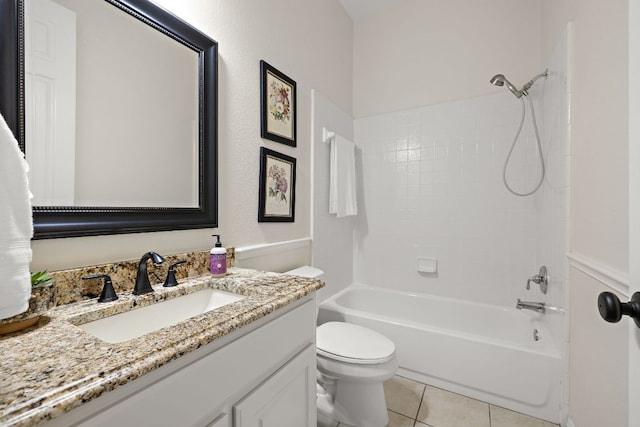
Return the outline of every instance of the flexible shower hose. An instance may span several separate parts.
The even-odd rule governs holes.
[[[528,196],[534,194],[542,185],[545,175],[545,165],[542,150],[533,103],[530,98],[526,96],[529,101],[536,140],[541,166],[541,175],[539,180],[534,189],[528,192],[524,193],[517,192],[509,185],[506,177],[507,167],[523,127],[525,116],[525,104],[523,99],[525,96],[520,97],[522,108],[521,121],[507,157],[504,164],[503,171],[503,181],[506,188],[513,194],[519,196]]]

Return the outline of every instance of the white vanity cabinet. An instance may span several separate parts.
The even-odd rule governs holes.
[[[289,427],[316,426],[316,405],[315,346],[309,346],[285,366],[233,407],[234,417],[234,427]]]
[[[122,426],[213,427],[316,427],[315,344],[315,296],[308,296],[242,328],[202,348],[181,357],[135,380],[48,422],[47,426]]]

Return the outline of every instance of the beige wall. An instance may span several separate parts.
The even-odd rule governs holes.
[[[620,287],[624,288],[624,280],[628,272],[628,236],[629,232],[628,209],[628,109],[627,105],[628,47],[627,0],[597,1],[567,0],[542,0],[541,41],[543,57],[567,21],[573,21],[571,91],[572,174],[571,179],[570,252],[590,260],[591,267],[612,272],[623,279]],[[616,325],[606,324],[598,315],[596,301],[598,294],[608,289],[609,280],[596,280],[572,267],[570,311],[570,371],[569,414],[576,427],[626,426],[628,402],[628,356],[627,319]],[[628,299],[628,295],[617,293],[623,299]]]
[[[573,21],[572,71],[572,179],[571,250],[577,251],[622,271],[628,271],[628,169],[627,165],[628,151],[628,107],[627,0],[614,0],[605,2],[569,0],[543,0],[542,45],[547,49],[568,20]]]
[[[219,228],[214,232],[223,234],[223,244],[230,246],[240,246],[310,237],[310,90],[314,87],[346,111],[352,109],[352,24],[337,0],[272,0],[268,2],[243,0],[194,0],[187,2],[176,0],[156,0],[158,4],[205,32],[219,43]],[[212,229],[33,241],[33,269],[57,269],[137,258],[149,249],[164,253],[209,249],[213,244]],[[260,139],[259,102],[259,62],[262,58],[296,81],[298,90],[298,146],[295,148]],[[265,224],[257,222],[259,154],[259,146],[264,146],[297,158],[296,223]]]
[[[505,91],[489,84],[490,77],[501,72],[518,87],[540,72],[540,0],[491,0],[487,1],[461,0],[440,1],[434,0],[406,0],[398,7],[359,21],[354,28],[354,117],[360,117]]]
[[[627,419],[628,376],[626,367],[628,359],[628,326],[629,318],[624,318],[618,325],[604,322],[597,313],[596,302],[599,293],[603,291],[602,283],[574,268],[571,274],[571,319],[570,394],[569,415],[576,427],[628,426]],[[619,293],[621,299],[627,298]]]

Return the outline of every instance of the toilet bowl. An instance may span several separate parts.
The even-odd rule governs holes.
[[[398,367],[394,343],[380,333],[358,325],[342,322],[329,322],[318,326],[316,332],[317,378],[317,405],[319,413],[336,421],[359,427],[383,427],[389,423],[384,393],[383,382],[393,376]],[[305,266],[285,273],[305,277],[320,278],[324,273],[317,268]]]

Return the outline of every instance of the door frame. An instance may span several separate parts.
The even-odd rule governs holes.
[[[629,149],[629,296],[640,290],[640,119],[640,0],[629,0],[628,7],[628,58],[629,64],[628,83],[629,97],[628,103],[629,127],[628,143]],[[628,368],[629,382],[628,405],[629,427],[640,427],[640,400],[640,363],[633,362],[640,362],[640,330],[633,321],[629,321],[629,351]]]

